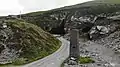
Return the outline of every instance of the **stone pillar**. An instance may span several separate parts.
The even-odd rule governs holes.
[[[79,31],[77,29],[73,29],[72,31],[71,29],[70,40],[70,57],[72,57],[78,59],[79,55],[79,40],[78,42],[79,36]]]

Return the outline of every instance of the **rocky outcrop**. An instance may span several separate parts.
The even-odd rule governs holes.
[[[0,64],[2,64],[11,63],[12,61],[13,60],[19,56],[19,54],[16,54],[19,52],[14,49],[9,47],[8,46],[12,45],[10,46],[14,47],[14,44],[18,44],[13,41],[15,40],[13,34],[14,36],[14,33],[11,28],[11,27],[7,25],[8,24],[3,21],[1,21],[0,24],[0,47],[1,45],[0,49],[1,47],[0,52]],[[9,41],[10,40],[12,41]]]
[[[109,33],[109,29],[107,27],[103,26],[96,26],[92,27],[92,28],[89,33],[90,39],[97,39],[100,35],[104,35]]]

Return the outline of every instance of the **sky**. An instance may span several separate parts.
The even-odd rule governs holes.
[[[13,15],[20,14],[21,13],[25,13],[39,11],[49,10],[52,9],[65,6],[72,5],[85,2],[90,1],[92,0],[0,0],[0,16]]]

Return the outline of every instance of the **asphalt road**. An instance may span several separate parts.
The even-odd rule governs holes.
[[[58,38],[62,43],[61,47],[54,53],[44,58],[39,60],[23,66],[21,67],[60,67],[61,63],[69,56],[69,41],[65,40],[65,39],[61,37],[59,38]]]

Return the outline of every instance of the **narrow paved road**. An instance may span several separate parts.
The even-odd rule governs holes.
[[[61,63],[69,56],[69,41],[65,40],[65,39],[61,37],[59,38],[58,38],[62,43],[61,47],[54,53],[44,58],[34,62],[26,65],[22,67],[60,67]]]

